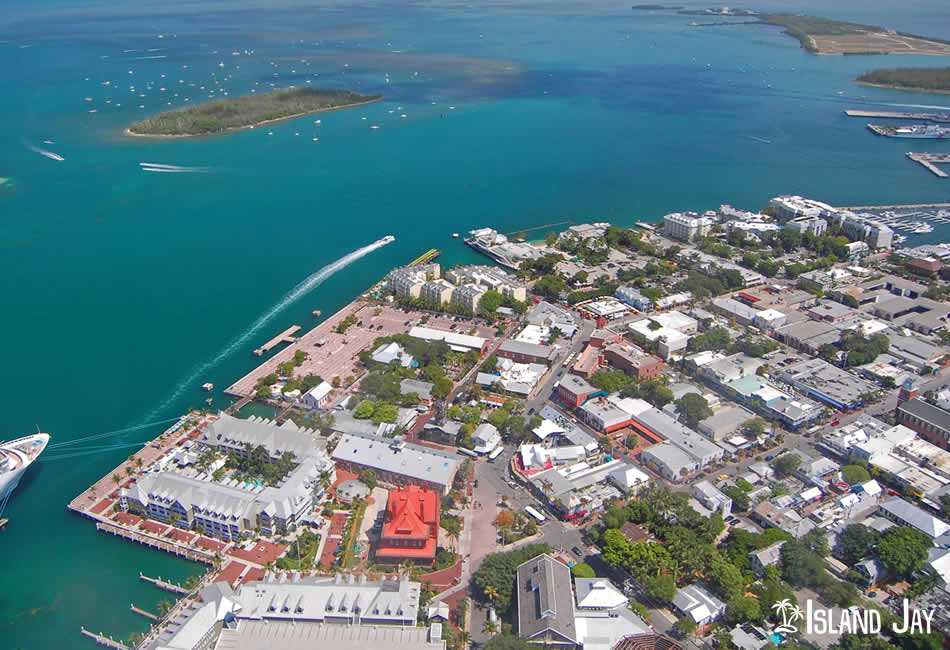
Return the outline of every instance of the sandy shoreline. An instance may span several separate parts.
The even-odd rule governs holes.
[[[852,80],[854,84],[872,87],[892,89],[911,92],[941,94],[950,94],[950,90],[943,90],[920,88],[919,87],[903,86],[888,84],[881,84],[856,80]]]
[[[347,109],[366,105],[382,101],[383,97],[380,97],[363,102],[338,106],[323,108],[264,121],[244,126],[228,128],[224,130],[211,133],[195,134],[145,134],[132,132],[128,127],[123,130],[124,135],[135,137],[167,139],[186,138],[197,138],[212,137],[222,135],[236,131],[255,128],[266,125],[294,119],[318,113],[328,112]]]

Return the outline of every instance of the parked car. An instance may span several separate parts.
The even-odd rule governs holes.
[[[770,461],[774,458],[773,457],[772,455],[768,455],[766,456],[765,457],[765,461]]]
[[[583,557],[583,553],[577,546],[573,546],[571,550],[575,555],[579,557]]]
[[[719,476],[716,479],[717,482],[721,482],[729,478],[728,474],[723,474]]]

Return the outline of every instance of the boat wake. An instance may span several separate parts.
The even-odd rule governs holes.
[[[24,145],[30,150],[36,153],[40,154],[49,158],[56,161],[65,161],[64,157],[60,155],[55,153],[38,147],[34,145],[24,138],[23,141]]]
[[[166,164],[143,162],[138,163],[142,171],[161,173],[205,173],[211,170],[205,167],[198,167],[171,165]]]
[[[216,366],[238,349],[243,346],[266,325],[269,321],[294,302],[323,283],[327,279],[341,270],[376,250],[388,244],[394,240],[390,235],[354,251],[323,267],[303,280],[294,287],[278,302],[254,321],[248,328],[230,342],[214,357],[194,367],[170,395],[143,418],[150,420],[167,408],[184,393],[187,388],[201,376]]]
[[[884,105],[899,107],[916,108],[931,109],[933,110],[950,111],[950,107],[945,106],[933,105],[906,104],[904,103],[891,103]]]

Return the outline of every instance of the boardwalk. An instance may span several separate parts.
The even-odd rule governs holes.
[[[130,610],[134,613],[138,614],[153,621],[159,621],[160,619],[157,615],[137,607],[133,604],[130,604]]]
[[[121,526],[101,521],[96,524],[97,530],[123,538],[197,562],[208,564],[214,564],[213,554],[184,547],[153,536],[133,531]]]

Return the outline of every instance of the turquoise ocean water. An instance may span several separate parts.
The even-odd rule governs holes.
[[[443,249],[447,263],[478,258],[450,235],[488,224],[506,232],[561,220],[608,220],[627,225],[675,210],[713,208],[724,202],[755,209],[777,193],[800,193],[838,204],[950,201],[950,185],[903,158],[908,142],[875,137],[842,109],[903,104],[950,106],[950,98],[859,87],[848,80],[871,67],[941,63],[924,57],[815,57],[773,27],[688,27],[691,18],[664,12],[632,12],[628,3],[424,3],[314,4],[246,2],[55,2],[6,7],[0,21],[0,176],[12,179],[0,189],[0,337],[5,365],[0,381],[4,439],[42,427],[58,442],[174,416],[203,402],[199,384],[211,380],[221,389],[255,365],[249,350],[291,324],[312,325],[311,309],[331,313],[392,267],[433,246]],[[129,453],[116,450],[34,465],[5,511],[11,525],[0,536],[0,647],[93,647],[78,637],[79,625],[124,637],[147,626],[127,609],[130,602],[150,608],[164,595],[137,580],[138,571],[183,579],[198,567],[97,533],[90,524],[64,511],[67,501]],[[123,126],[152,112],[216,97],[307,83],[384,93],[384,102],[206,140],[158,141],[122,136]],[[950,6],[939,0],[867,3],[770,0],[756,7],[805,11],[950,38]],[[304,277],[388,233],[398,240],[347,266],[272,318],[256,335],[210,366],[212,360]],[[192,173],[141,172],[139,162],[202,168]],[[117,436],[117,444],[147,440],[158,428]],[[944,143],[924,142],[916,150],[940,150]],[[61,155],[61,163],[36,152],[37,148]]]

